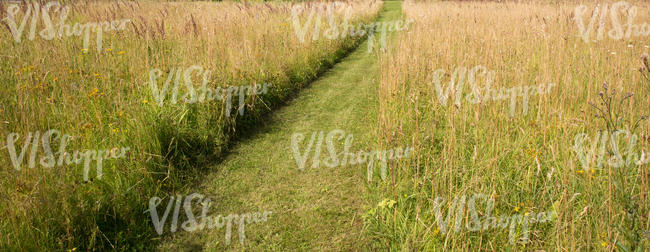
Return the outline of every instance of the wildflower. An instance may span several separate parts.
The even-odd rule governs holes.
[[[121,50],[123,51],[118,52],[118,55],[122,55],[125,54],[125,51]]]
[[[54,77],[53,82],[56,82],[58,79],[58,77]]]
[[[440,234],[440,228],[439,230],[438,226],[434,232],[434,235],[438,234],[439,232]]]
[[[582,175],[584,172],[584,170],[579,170],[578,169],[577,174]]]
[[[93,125],[91,123],[87,123],[83,125],[82,126],[82,130],[84,130],[91,127]]]
[[[116,129],[111,130],[114,132],[112,133],[119,133],[119,129],[116,128]]]
[[[89,94],[88,96],[91,97],[96,96],[98,92],[98,88],[94,88]]]
[[[95,73],[94,75],[95,77],[99,77],[102,75],[98,73]]]
[[[404,197],[407,198],[408,197],[407,194],[404,194]]]
[[[607,247],[608,243],[607,245],[607,242],[603,241],[601,244],[602,247]]]
[[[87,54],[89,50],[87,49],[83,49],[80,51],[84,54]]]
[[[378,202],[378,207],[383,208],[385,207],[392,208],[392,207],[396,202],[392,200],[387,199],[383,199],[379,204]]]
[[[123,114],[123,112],[121,110],[119,113],[120,118]]]
[[[601,235],[602,238],[604,238],[608,235],[607,234],[606,232],[602,232]]]
[[[110,52],[114,49],[110,48],[105,49],[106,52]]]
[[[525,212],[527,213],[524,213],[525,218],[526,217],[530,215],[529,212]]]
[[[143,104],[147,104],[148,103],[148,99],[147,101],[146,99],[142,101]]]
[[[517,212],[519,212],[520,208],[519,206],[515,207],[514,211],[515,210]]]

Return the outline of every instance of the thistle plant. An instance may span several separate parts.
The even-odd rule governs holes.
[[[636,168],[638,165],[634,162],[625,162],[625,165],[620,169],[616,169],[610,179],[615,188],[614,197],[620,204],[624,211],[625,217],[623,222],[613,225],[625,237],[623,242],[616,242],[615,246],[624,251],[643,251],[643,241],[647,238],[642,229],[644,214],[647,210],[639,204],[639,196],[634,194],[634,186],[629,186],[628,177],[634,177],[632,175],[638,172]],[[635,120],[626,120],[622,113],[623,103],[630,100],[634,95],[634,93],[627,93],[617,104],[616,99],[616,89],[612,87],[611,92],[606,82],[602,84],[603,91],[599,92],[600,101],[598,105],[591,102],[588,103],[596,110],[595,118],[601,118],[604,123],[604,128],[610,136],[619,130],[623,129],[626,123],[632,138],[642,121],[648,118],[646,114]],[[617,151],[617,142],[612,142],[611,146],[607,146],[607,152],[611,155]],[[647,56],[644,61],[646,71],[647,73]],[[643,77],[647,78],[646,72]]]
[[[648,61],[650,57],[649,55],[644,53],[641,57],[641,59],[643,63],[643,65],[639,70],[642,75],[646,80],[650,82],[650,65]]]
[[[606,82],[602,84],[603,91],[598,92],[601,100],[599,106],[592,102],[588,104],[597,111],[594,117],[602,119],[605,124],[605,127],[608,133],[612,133],[622,128],[625,118],[621,113],[622,108],[625,101],[633,97],[635,93],[627,93],[619,102],[617,106],[615,100],[616,93],[616,89],[614,88],[608,93],[609,90]],[[643,115],[633,123],[627,123],[632,125],[631,130],[632,133],[636,131],[641,121],[647,119],[647,115]]]

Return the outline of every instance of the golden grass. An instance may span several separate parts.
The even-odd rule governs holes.
[[[647,36],[620,40],[606,38],[601,41],[586,43],[578,36],[578,28],[572,17],[576,4],[505,3],[487,2],[420,2],[406,1],[403,6],[404,15],[416,20],[412,29],[401,35],[381,60],[380,107],[380,121],[377,131],[378,144],[391,146],[414,145],[417,155],[392,167],[386,184],[376,184],[377,201],[382,197],[396,199],[398,206],[372,218],[367,227],[371,232],[384,234],[375,236],[378,247],[391,247],[397,250],[502,250],[508,246],[507,231],[460,232],[443,235],[437,233],[432,207],[433,200],[439,196],[451,201],[454,197],[482,193],[496,198],[496,215],[557,210],[558,218],[549,224],[537,224],[531,228],[530,243],[512,247],[552,251],[575,251],[612,250],[617,242],[629,248],[631,239],[624,237],[624,230],[649,230],[648,164],[636,167],[625,173],[627,198],[619,195],[614,187],[616,168],[608,167],[585,173],[572,150],[575,135],[585,132],[592,137],[602,125],[587,101],[597,101],[601,85],[606,82],[620,94],[634,91],[635,97],[621,108],[626,119],[635,118],[649,114],[650,100],[650,85],[637,70],[642,66],[640,56],[650,50]],[[440,105],[431,77],[434,70],[442,69],[450,75],[458,67],[471,68],[480,64],[496,74],[493,88],[550,83],[558,84],[550,94],[531,97],[527,115],[523,115],[519,106],[514,118],[508,115],[508,102],[492,101],[474,104],[463,101],[460,107],[452,106],[453,98],[446,107]],[[624,222],[626,198],[637,204],[640,217],[635,228]],[[649,4],[641,2],[629,2],[639,9],[636,24],[650,21]],[[643,139],[637,150],[649,149],[649,122],[645,121],[636,133]],[[443,86],[448,86],[449,77],[445,77]],[[466,84],[464,94],[470,91]]]
[[[168,159],[183,144],[205,153],[197,159],[218,156],[227,146],[242,122],[249,125],[268,110],[263,104],[277,105],[356,43],[355,38],[299,42],[291,25],[291,3],[128,2],[99,2],[85,1],[70,3],[73,11],[67,20],[68,24],[124,19],[131,19],[126,30],[103,34],[103,50],[97,53],[92,35],[89,51],[82,51],[82,39],[78,37],[48,40],[38,37],[17,44],[4,24],[0,32],[1,84],[0,130],[4,137],[13,132],[21,134],[17,146],[22,146],[26,133],[54,129],[77,138],[67,146],[68,153],[78,149],[105,149],[117,146],[131,148],[126,158],[104,163],[104,174],[101,180],[83,182],[81,165],[27,168],[24,162],[21,172],[14,169],[7,153],[5,137],[2,141],[0,193],[0,247],[22,250],[58,249],[137,248],[152,241],[153,228],[142,213],[150,197],[160,196],[160,192],[179,190],[202,169],[191,165],[184,167]],[[274,84],[268,96],[246,100],[246,113],[254,116],[242,118],[224,116],[223,105],[214,103],[155,106],[147,80],[150,69],[157,68],[165,72],[177,67],[185,68],[196,64],[212,71],[210,87],[241,85],[268,82]],[[380,2],[372,1],[349,2],[354,22],[372,19],[380,7]],[[2,18],[6,17],[6,4],[2,4]],[[39,147],[37,158],[42,157],[43,149]],[[37,32],[43,29],[39,19]],[[91,177],[95,176],[92,164]]]

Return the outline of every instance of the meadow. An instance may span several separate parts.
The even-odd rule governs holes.
[[[122,1],[63,1],[48,10],[56,33],[61,19],[72,28],[72,35],[44,39],[40,32],[49,28],[46,20],[36,12],[48,3],[40,0],[37,8],[19,5],[13,19],[17,29],[24,25],[22,34],[12,32],[8,19],[12,3],[0,2],[3,22],[0,38],[2,59],[0,125],[3,137],[16,132],[14,147],[19,154],[33,134],[36,143],[25,156],[22,169],[16,170],[10,158],[7,137],[2,138],[3,151],[0,190],[0,247],[10,250],[73,249],[85,250],[124,249],[144,249],[156,240],[151,224],[142,214],[150,197],[164,193],[172,194],[200,179],[205,164],[219,159],[233,139],[260,121],[263,115],[277,106],[342,57],[362,39],[349,37],[329,40],[298,41],[290,21],[292,7],[297,4],[308,10],[317,8],[316,4],[276,2],[271,3]],[[159,68],[162,79],[196,65],[212,71],[206,84],[212,88],[272,83],[264,96],[246,96],[244,113],[237,113],[240,105],[238,99],[227,105],[225,99],[209,102],[166,104],[159,107],[152,92],[149,72]],[[57,134],[49,134],[52,152],[94,149],[130,148],[124,158],[104,161],[101,178],[92,163],[87,181],[83,177],[83,165],[76,163],[51,167],[39,165],[39,160],[49,155],[36,138],[37,131],[44,133],[51,129],[59,130]],[[97,36],[93,31],[88,48],[84,48],[84,33],[74,35],[74,24],[128,19],[123,30],[104,30],[101,49],[96,44]],[[372,19],[380,7],[380,1],[361,1],[340,4],[351,11],[351,24]],[[198,89],[203,76],[196,72],[188,77]],[[64,133],[73,137],[63,149],[60,145]],[[344,12],[336,12],[337,22],[342,22]],[[163,80],[155,83],[157,88],[163,88]],[[28,165],[30,159],[35,159],[37,165]],[[69,16],[62,17],[65,7]]]
[[[650,243],[649,163],[650,159],[650,3],[632,0],[626,2],[537,0],[525,1],[202,1],[60,1],[0,2],[0,212],[0,250],[7,251],[143,251],[649,251]]]
[[[615,156],[614,148],[618,147],[624,158],[638,157],[650,145],[648,116],[650,83],[646,77],[649,42],[647,36],[625,36],[626,25],[620,37],[608,37],[609,31],[617,28],[608,15],[604,20],[597,15],[590,35],[586,31],[597,7],[595,3],[432,2],[405,1],[402,13],[418,22],[413,30],[398,35],[391,50],[381,56],[380,113],[375,138],[379,146],[414,146],[415,156],[392,165],[386,182],[373,184],[371,190],[376,202],[386,199],[393,201],[395,206],[378,205],[367,212],[366,227],[376,242],[376,248],[423,251],[439,250],[462,251],[490,250],[573,251],[647,251],[650,204],[648,197],[648,164],[597,165],[597,153],[586,157],[592,160],[587,168],[583,166],[574,147],[579,133],[588,135],[592,144],[605,146],[605,161]],[[469,200],[473,194],[484,194],[484,199],[478,201],[479,215],[484,216],[490,199],[493,204],[492,215],[526,215],[546,211],[556,212],[552,222],[534,224],[529,230],[528,240],[521,240],[523,229],[516,228],[515,242],[509,242],[509,229],[490,229],[478,232],[465,229],[441,231],[437,222],[435,208],[442,204],[443,216],[454,209],[452,198]],[[557,86],[545,94],[529,97],[527,111],[522,107],[523,97],[500,89],[553,83]],[[627,129],[628,136],[621,135],[616,144],[597,142],[596,134]],[[634,23],[640,25],[649,20],[647,2],[628,2],[638,8]],[[460,219],[462,227],[474,217],[461,210],[451,215],[450,224]],[[584,3],[584,31],[577,23],[575,9]],[[502,101],[487,100],[489,86],[507,98]],[[620,9],[618,13],[623,24],[627,24],[628,10]],[[450,85],[449,100],[444,105],[439,98]],[[636,135],[638,142],[627,152],[632,133]],[[511,98],[516,101],[515,114],[510,114]],[[604,35],[599,40],[598,29],[604,29]],[[445,198],[446,202],[435,202],[437,197]],[[599,28],[599,20],[604,21],[604,28]],[[437,82],[435,72],[441,69]]]

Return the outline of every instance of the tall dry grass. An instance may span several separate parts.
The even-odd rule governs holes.
[[[0,130],[2,134],[0,194],[0,247],[15,250],[72,249],[89,250],[146,248],[157,240],[145,209],[150,197],[175,192],[199,180],[206,164],[220,156],[238,133],[259,123],[264,114],[281,103],[356,45],[360,38],[324,39],[299,43],[291,23],[291,3],[238,3],[123,1],[109,2],[76,1],[66,3],[74,10],[66,22],[70,24],[120,19],[131,19],[126,30],[103,34],[103,50],[97,53],[92,35],[89,51],[82,51],[82,38],[76,37],[48,40],[37,37],[17,44],[3,23],[0,33],[1,74],[0,79]],[[265,83],[274,84],[267,95],[247,97],[245,116],[225,117],[224,103],[205,103],[156,106],[147,80],[150,69],[157,68],[166,73],[177,67],[186,67],[198,65],[213,72],[209,84],[211,88]],[[13,132],[20,133],[17,148],[21,147],[28,132],[43,131],[53,128],[76,138],[67,145],[67,151],[91,149],[109,149],[117,146],[130,148],[126,158],[104,162],[103,177],[87,182],[82,180],[82,165],[27,168],[25,162],[21,171],[14,170],[7,152],[5,137]],[[375,1],[346,2],[352,10],[353,23],[373,19],[382,3]],[[2,19],[6,17],[6,3],[1,3]],[[57,141],[53,141],[53,153],[59,151]],[[39,145],[37,158],[43,157],[43,148]],[[41,31],[43,25],[39,19],[37,31]],[[96,175],[92,164],[90,178]],[[315,6],[312,2],[300,5]]]
[[[485,2],[420,2],[406,1],[403,6],[404,15],[416,20],[412,29],[400,35],[391,49],[381,58],[380,111],[376,134],[380,146],[414,145],[416,156],[392,165],[386,182],[371,182],[374,198],[378,202],[385,198],[398,202],[394,207],[379,206],[368,213],[367,229],[378,247],[389,247],[396,250],[463,251],[515,249],[557,251],[579,251],[610,250],[635,247],[641,251],[648,248],[648,241],[643,242],[643,235],[630,238],[629,231],[639,235],[650,229],[650,205],[648,197],[648,164],[627,168],[620,179],[615,167],[584,171],[571,148],[577,134],[585,132],[592,138],[602,127],[600,119],[593,117],[596,111],[588,105],[588,101],[598,102],[602,84],[606,82],[620,94],[634,92],[633,98],[622,106],[622,115],[629,119],[649,114],[650,100],[650,83],[637,71],[642,65],[640,56],[649,51],[650,42],[647,37],[618,40],[606,38],[601,41],[585,43],[578,35],[578,27],[573,19],[574,4],[507,3]],[[533,225],[530,229],[529,243],[508,244],[508,231],[503,229],[471,232],[464,228],[458,233],[441,234],[437,228],[432,203],[437,196],[449,200],[443,209],[448,209],[454,197],[470,196],[481,193],[495,198],[495,215],[511,215],[531,212],[556,211],[557,217],[553,222]],[[438,100],[431,75],[438,68],[451,75],[457,67],[471,68],[480,64],[495,73],[493,88],[556,83],[550,94],[531,96],[528,114],[522,115],[520,102],[515,116],[509,117],[508,101],[488,101],[473,105],[463,100],[459,107],[453,105],[453,97],[444,108]],[[640,138],[636,151],[650,147],[649,121],[644,121],[636,132]],[[650,22],[649,5],[643,2],[629,2],[639,9],[635,24]],[[635,211],[636,221],[634,225],[626,218]],[[586,23],[595,6],[590,3]],[[443,79],[443,87],[448,87],[448,76]],[[463,97],[471,91],[466,84]],[[637,204],[634,210],[626,206]],[[469,220],[465,212],[462,219]]]

